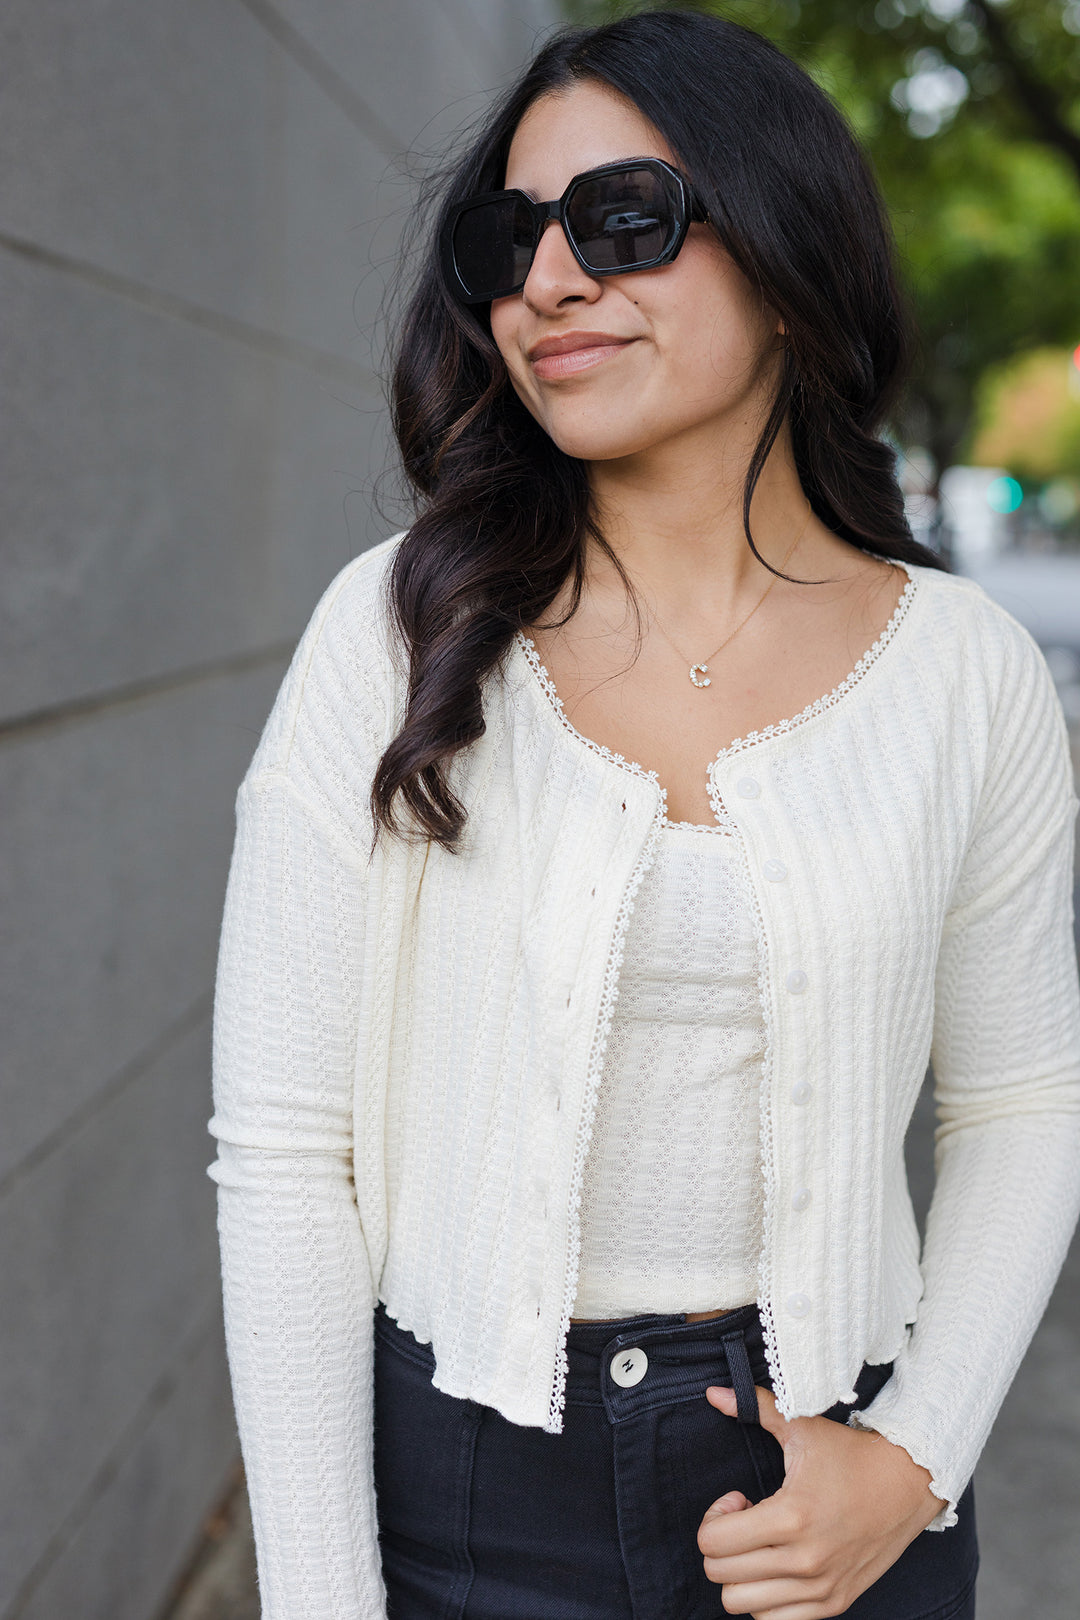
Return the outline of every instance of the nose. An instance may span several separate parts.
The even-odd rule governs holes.
[[[600,297],[603,289],[600,281],[587,273],[576,260],[559,220],[549,220],[543,230],[522,293],[525,303],[537,313],[546,314],[557,312],[565,303],[577,301],[593,303]]]

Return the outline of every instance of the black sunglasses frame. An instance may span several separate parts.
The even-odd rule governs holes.
[[[454,247],[454,237],[459,220],[465,214],[483,204],[510,199],[524,206],[533,218],[533,235],[529,263],[531,267],[544,228],[550,220],[558,220],[577,263],[593,278],[657,268],[672,262],[682,248],[691,222],[707,223],[709,215],[684,176],[662,159],[640,158],[600,166],[573,176],[560,199],[539,203],[522,191],[513,189],[477,194],[454,206],[445,218],[440,236],[441,261],[447,287],[458,302],[468,305],[484,304],[520,291],[529,274],[511,286],[478,296],[470,291],[459,272]],[[641,263],[603,268],[590,266],[578,248],[567,222],[567,211],[576,188],[584,182],[644,169],[660,177],[672,201],[673,234],[661,253]]]

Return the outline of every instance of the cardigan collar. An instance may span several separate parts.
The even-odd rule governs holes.
[[[707,788],[713,801],[717,771],[732,757],[788,734],[842,704],[859,688],[870,669],[879,664],[888,650],[898,639],[903,642],[902,629],[912,616],[910,610],[918,594],[922,576],[929,570],[898,559],[889,559],[906,572],[908,580],[885,627],[843,680],[796,714],[740,737],[719,750],[706,765]],[[550,674],[541,661],[533,640],[518,630],[512,639],[507,670],[516,665],[520,686],[535,693],[535,707],[547,724],[554,724],[602,760],[652,785],[666,803],[666,792],[655,770],[646,768],[579,732],[570,720]]]

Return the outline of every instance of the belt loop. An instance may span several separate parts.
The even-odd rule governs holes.
[[[757,1394],[744,1337],[740,1330],[722,1336],[736,1399],[738,1422],[745,1424],[756,1424],[760,1422]]]

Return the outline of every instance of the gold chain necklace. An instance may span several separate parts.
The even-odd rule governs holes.
[[[689,679],[694,686],[702,689],[711,685],[711,679],[708,675],[709,662],[719,654],[749,621],[761,606],[776,582],[778,575],[774,574],[769,584],[756,604],[738,625],[704,661],[689,664]],[[808,501],[807,516],[803,526],[784,559],[780,570],[782,574],[806,530],[813,511]],[[685,656],[670,638],[654,613],[653,621],[677,654],[685,661]]]

